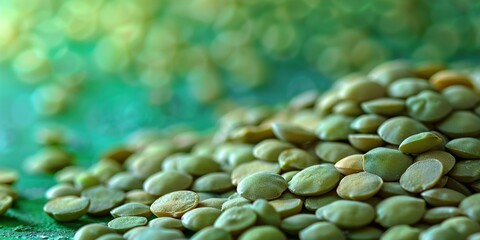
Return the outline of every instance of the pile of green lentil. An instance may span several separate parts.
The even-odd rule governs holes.
[[[59,222],[76,220],[85,215],[92,217],[113,217],[107,224],[87,224],[76,232],[74,239],[194,239],[198,240],[233,239],[275,240],[280,239],[356,239],[408,240],[480,239],[480,93],[480,84],[475,76],[437,64],[412,65],[401,60],[378,65],[366,75],[353,74],[339,80],[330,91],[320,94],[315,90],[305,92],[294,98],[282,110],[263,107],[245,107],[233,110],[219,119],[217,132],[204,135],[191,131],[172,136],[152,131],[141,131],[130,136],[123,146],[105,153],[98,162],[86,170],[70,165],[72,156],[57,149],[38,153],[31,161],[37,168],[47,172],[54,172],[58,183],[45,193],[49,201],[44,207],[44,211]]]

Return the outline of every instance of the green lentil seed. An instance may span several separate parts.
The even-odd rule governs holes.
[[[322,217],[328,221],[342,228],[355,228],[365,226],[374,220],[375,214],[375,209],[371,206],[365,203],[348,200],[340,200],[332,203],[322,208]]]
[[[428,128],[426,127],[420,122],[410,118],[402,116],[397,116],[399,117],[394,117],[387,120],[378,128],[378,134],[385,142],[393,144],[398,145],[408,137],[415,134],[423,132],[428,131]]]
[[[84,190],[81,194],[81,196],[86,198],[90,200],[90,205],[88,209],[88,213],[93,216],[105,216],[109,214],[110,210],[122,204],[125,198],[125,194],[121,191],[106,188],[102,186],[97,186]]]
[[[174,218],[170,217],[158,217],[160,218],[156,218],[149,221],[148,226],[152,228],[171,229],[176,229],[182,231],[185,229],[183,225],[181,220],[179,219]]]
[[[80,195],[80,191],[73,186],[69,184],[64,183],[60,183],[51,187],[46,191],[45,196],[48,200],[51,200],[58,197],[69,196],[78,196]]]
[[[361,172],[346,176],[341,180],[337,188],[337,194],[344,199],[355,200],[366,200],[370,198],[376,194],[380,189],[383,183],[383,179],[376,175],[366,172]]]
[[[398,149],[404,153],[411,154],[416,154],[425,152],[429,150],[442,144],[443,143],[443,139],[436,134],[431,132],[422,132],[424,133],[420,133],[410,136],[403,141],[400,145]]]
[[[274,162],[278,161],[279,156],[283,151],[294,147],[292,144],[273,139],[268,139],[263,141],[256,145],[253,151],[254,156],[258,158],[259,159],[267,161]]]
[[[305,214],[300,214],[294,215],[286,218],[282,220],[280,228],[287,233],[293,235],[297,235],[300,231],[317,222],[319,222],[319,219],[314,215],[316,214],[309,214],[303,213]]]
[[[287,189],[288,185],[286,181],[283,177],[278,174],[265,172],[260,172],[251,175],[245,178],[241,181],[237,187],[237,192],[242,196],[250,200],[254,200],[262,198],[268,200],[274,199],[280,197],[283,192]]]
[[[327,141],[347,140],[349,134],[354,133],[350,126],[354,118],[341,115],[330,115],[322,120],[317,127],[315,132],[319,139]]]
[[[64,196],[66,197],[61,197],[51,200],[45,204],[43,210],[50,216],[56,220],[61,222],[72,221],[76,220],[86,214],[89,208],[90,202],[87,198],[82,197],[70,196]]]
[[[321,160],[332,163],[336,163],[337,162],[343,158],[349,156],[353,154],[359,154],[360,152],[351,146],[345,143],[339,142],[320,142],[315,148],[315,152],[316,154]]]
[[[111,233],[112,233],[116,232],[112,229],[103,224],[96,223],[92,223],[81,227],[75,234],[73,238],[75,240],[94,240],[102,236]]]
[[[276,227],[280,226],[281,220],[280,215],[276,212],[275,208],[271,205],[264,199],[258,199],[253,203],[251,207],[255,212],[257,215],[257,224],[262,225],[269,225],[276,226]]]
[[[281,140],[292,143],[298,144],[315,141],[317,138],[315,134],[306,130],[301,127],[299,127],[294,125],[283,123],[273,123],[272,125],[272,129],[275,136]]]
[[[150,210],[149,206],[141,203],[126,203],[122,205],[113,209],[110,213],[113,217],[134,216],[140,216],[148,218],[152,214]]]
[[[466,111],[454,111],[454,112],[437,124],[436,126],[439,131],[447,136],[452,138],[469,137],[473,137],[477,136],[480,132],[480,117],[473,113]],[[463,126],[460,128],[457,126]]]
[[[287,238],[284,234],[283,232],[276,228],[271,226],[258,226],[251,228],[246,231],[242,234],[240,235],[239,240],[286,240]]]
[[[219,173],[210,173],[202,176],[198,178],[194,181],[192,186],[191,189],[197,192],[223,193],[234,188],[234,187],[230,181],[231,177],[228,173],[223,173],[217,172]]]
[[[447,188],[435,188],[422,192],[421,195],[425,200],[428,203],[433,206],[457,206],[466,196],[454,190]]]
[[[223,211],[221,215],[217,218],[214,224],[214,227],[223,229],[230,233],[235,234],[239,233],[253,225],[254,225],[257,219],[257,216],[254,211],[249,208],[245,207],[233,207]]]
[[[374,174],[380,177],[386,181],[395,181],[399,180],[402,175],[406,170],[413,162],[411,157],[397,150],[380,147],[381,148],[376,148],[369,151],[363,155],[363,168],[366,172]]]
[[[407,225],[398,225],[391,227],[381,236],[380,240],[415,240],[419,239],[419,236],[421,232],[421,230]]]
[[[122,216],[124,217],[119,217],[112,220],[108,223],[108,227],[114,230],[119,233],[124,233],[133,228],[146,225],[148,221],[145,217],[131,216]]]
[[[443,172],[443,166],[439,160],[433,159],[429,159],[425,160],[416,162],[409,167],[407,169],[402,175],[400,180],[401,187],[410,192],[416,193],[421,192],[434,187],[438,182],[442,176]]]
[[[193,231],[198,231],[209,226],[212,226],[215,222],[222,212],[219,209],[207,207],[200,207],[202,208],[197,208],[190,211],[183,215],[181,219],[182,223],[184,227]]]
[[[278,159],[279,165],[282,169],[287,171],[292,170],[300,170],[319,163],[319,161],[316,157],[304,150],[300,149],[289,149],[284,151],[280,154]]]
[[[159,172],[153,175],[146,179],[143,185],[143,189],[148,193],[157,196],[162,196],[168,193],[180,190],[184,190],[189,188],[193,181],[193,177],[189,174],[173,170],[168,170],[170,171],[165,171]]]
[[[453,108],[449,102],[440,94],[430,90],[426,90],[419,93],[419,94],[409,97],[406,101],[406,106],[408,114],[412,117],[418,120],[428,122],[432,122],[437,121],[447,116],[451,112]]]
[[[375,99],[365,102],[364,101],[361,105],[362,109],[367,113],[371,114],[375,114],[385,116],[395,116],[401,113],[405,110],[405,101],[400,99],[390,98],[377,98],[379,99]]]
[[[221,228],[212,227],[208,227],[199,231],[195,234],[193,235],[191,239],[194,240],[231,240],[232,238],[231,234],[223,229]]]
[[[454,139],[448,142],[445,146],[450,152],[456,156],[467,159],[476,159],[480,158],[480,140],[479,140],[475,138],[467,137],[469,138],[460,138]]]
[[[376,219],[375,221],[384,227],[390,227],[398,225],[409,224],[408,225],[417,223],[423,216],[426,210],[426,205],[424,200],[413,197],[407,196],[396,196],[382,200],[376,207]]]
[[[288,189],[293,193],[302,196],[317,196],[325,193],[331,190],[337,186],[340,180],[340,175],[337,171],[332,165],[328,164],[322,164],[309,167],[301,171],[294,176],[288,183]]]
[[[162,217],[166,216],[169,217],[180,218],[184,214],[189,211],[195,208],[198,204],[200,200],[199,196],[197,193],[190,191],[176,191],[164,195],[157,199],[150,207],[151,212],[158,217]]]
[[[352,121],[350,125],[350,128],[358,132],[367,134],[368,133],[376,133],[380,125],[388,119],[384,117],[379,115],[373,114],[365,114],[367,115],[363,115],[359,116]]]
[[[321,222],[310,225],[309,227],[308,227],[299,232],[299,238],[302,240],[313,240],[322,239],[341,240],[345,240],[346,238],[342,231],[337,227],[334,224],[326,222]]]

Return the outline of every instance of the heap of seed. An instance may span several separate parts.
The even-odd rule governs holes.
[[[57,173],[58,185],[52,187],[45,196],[52,200],[45,205],[45,211],[58,221],[72,221],[86,214],[92,217],[112,216],[113,220],[105,224],[89,224],[78,230],[74,239],[182,239],[188,237],[199,240],[226,239],[380,239],[384,240],[431,239],[480,239],[480,101],[479,86],[473,76],[436,65],[413,66],[397,60],[377,66],[366,76],[352,75],[341,80],[329,91],[320,96],[316,91],[305,92],[291,100],[287,107],[278,111],[257,107],[235,109],[219,119],[219,130],[212,135],[202,136],[193,132],[186,132],[173,137],[145,131],[132,135],[123,147],[110,151],[88,170],[82,171],[75,168],[66,168]]]
[[[8,169],[4,168],[0,170],[0,217],[6,213],[8,209],[10,209],[19,196],[15,189],[14,190],[13,185],[17,181],[19,177],[18,172],[12,169]]]

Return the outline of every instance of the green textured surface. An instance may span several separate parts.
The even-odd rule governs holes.
[[[46,201],[43,197],[45,190],[55,183],[52,176],[38,175],[30,175],[23,170],[23,160],[39,148],[34,139],[35,130],[40,126],[58,123],[68,127],[68,134],[71,140],[68,148],[76,154],[76,164],[88,166],[95,162],[101,152],[121,143],[127,134],[142,127],[149,127],[162,129],[174,124],[184,124],[200,130],[207,130],[215,126],[211,107],[197,104],[187,95],[184,86],[176,86],[176,92],[171,103],[161,107],[147,105],[147,95],[145,89],[138,86],[121,82],[115,79],[89,80],[79,95],[65,113],[58,116],[45,118],[36,116],[30,102],[31,87],[12,80],[12,74],[5,68],[0,70],[0,167],[16,168],[21,172],[21,179],[14,187],[21,192],[21,199],[0,220],[0,239],[69,239],[80,226],[93,221],[108,221],[104,219],[93,219],[86,217],[75,223],[59,224],[43,213],[42,208]],[[260,102],[270,104],[285,101],[303,90],[315,88],[324,89],[329,86],[329,81],[324,80],[317,74],[302,66],[286,64],[278,67],[277,75],[270,84],[252,91],[230,88],[228,94],[241,103]]]

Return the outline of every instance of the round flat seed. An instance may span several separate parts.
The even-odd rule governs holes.
[[[337,186],[340,180],[340,173],[336,170],[334,166],[329,164],[321,164],[309,167],[301,171],[294,176],[288,183],[288,189],[293,193],[300,196],[317,196],[322,194],[328,192],[333,189]]]
[[[230,199],[222,204],[221,208],[222,212],[226,210],[227,209],[234,207],[237,207],[249,205],[251,204],[250,200],[244,198],[240,196],[241,197]]]
[[[73,157],[62,149],[57,147],[48,147],[44,148],[32,156],[25,160],[27,168],[31,171],[35,173],[53,173],[66,167],[72,164],[73,160]]]
[[[136,189],[137,190],[132,190],[126,193],[126,195],[125,202],[129,202],[140,203],[147,205],[151,205],[156,199],[157,198],[153,195],[146,192],[142,190]]]
[[[355,155],[351,155],[344,158],[339,161],[334,165],[338,172],[339,172],[344,175],[348,175],[360,172],[364,171],[363,170],[363,155],[361,154],[353,154]]]
[[[374,81],[377,82],[383,86],[387,87],[396,80],[404,78],[413,76],[413,71],[412,67],[408,62],[400,60],[394,60],[396,61],[391,61],[383,63],[378,65],[369,72],[368,77]]]
[[[328,193],[315,197],[309,197],[305,199],[305,203],[304,204],[306,209],[313,212],[320,208],[338,200],[342,200],[342,198],[338,196],[335,190],[333,190]]]
[[[364,112],[358,103],[353,101],[348,100],[344,100],[336,104],[333,109],[333,113],[347,116],[358,116],[365,113]]]
[[[295,198],[291,198],[293,199],[280,199],[269,201],[269,204],[273,206],[276,211],[280,216],[282,218],[288,217],[297,214],[302,210],[303,202],[301,199]]]
[[[116,190],[107,188],[103,186],[96,186],[83,191],[80,195],[90,200],[90,205],[88,209],[88,213],[93,216],[105,216],[109,214],[110,210],[122,204],[125,198],[125,194],[121,191]]]
[[[461,73],[453,71],[454,70],[443,70],[436,73],[432,76],[431,77],[429,81],[434,88],[438,90],[442,90],[450,86],[458,85],[465,86],[471,88],[473,87],[472,80],[467,76]]]
[[[141,189],[142,187],[142,180],[138,178],[132,174],[127,172],[120,172],[111,177],[108,181],[108,184],[109,188],[117,189],[120,190],[125,191],[129,191],[135,189]]]
[[[269,200],[274,199],[280,197],[283,192],[287,189],[288,185],[285,179],[281,175],[273,173],[264,172],[260,172],[251,175],[243,179],[239,184],[237,188],[237,192],[242,196],[250,200],[263,199]]]
[[[355,81],[346,84],[341,88],[338,94],[341,99],[346,99],[351,100],[357,102],[362,102],[367,101],[371,99],[381,98],[381,97],[385,96],[386,92],[384,87],[378,83],[373,81],[363,80]]]
[[[443,167],[440,161],[433,159],[429,159],[425,160],[416,162],[409,167],[401,177],[399,182],[404,189],[410,192],[417,193],[421,192],[434,187],[442,176],[443,172]]]
[[[344,199],[355,200],[365,200],[370,198],[374,196],[380,189],[383,183],[383,179],[376,175],[366,172],[361,172],[346,176],[341,180],[337,188],[337,194]]]
[[[231,240],[232,238],[231,234],[223,229],[221,228],[212,227],[208,227],[199,231],[195,234],[192,236],[191,240]]]
[[[456,231],[453,227],[444,227],[440,225],[435,225],[427,229],[420,234],[420,239],[425,240],[441,240],[458,239],[462,239],[461,234]]]
[[[195,180],[191,188],[193,191],[200,192],[221,193],[233,189],[234,187],[231,182],[231,178],[230,174],[221,172],[218,172],[214,173],[210,173],[200,177]]]
[[[272,129],[275,136],[281,140],[292,143],[298,144],[310,142],[317,140],[317,136],[313,133],[301,127],[295,125],[284,123],[273,123],[272,125]]]
[[[408,115],[415,119],[426,122],[432,122],[437,121],[447,116],[451,112],[453,108],[449,102],[440,94],[433,91],[426,90],[428,91],[423,91],[416,95],[409,97],[406,101],[406,106]]]
[[[351,146],[345,143],[339,142],[320,142],[315,148],[315,152],[316,154],[321,160],[332,163],[336,163],[337,162],[343,158],[354,154],[359,154],[360,152]]]
[[[437,129],[442,133],[451,138],[469,137],[473,137],[477,136],[480,132],[480,117],[473,113],[466,111],[455,111],[436,125]]]
[[[110,212],[113,217],[134,216],[139,216],[148,217],[152,214],[149,206],[141,203],[127,203],[117,207]]]
[[[410,195],[410,193],[406,191],[401,187],[400,183],[396,182],[384,182],[382,185],[382,187],[379,192],[379,196],[383,198],[386,198],[399,195]]]
[[[223,204],[229,199],[226,198],[208,198],[210,199],[201,200],[199,203],[198,207],[215,207],[213,208],[221,209]]]
[[[361,133],[376,133],[378,128],[381,124],[387,120],[388,119],[384,117],[379,115],[373,114],[365,114],[367,115],[363,115],[359,116],[352,121],[350,127],[354,130]]]
[[[435,188],[422,192],[421,195],[425,200],[428,203],[433,206],[458,206],[462,200],[466,197],[465,195],[454,190],[447,188]]]
[[[152,228],[169,229],[176,229],[182,231],[185,229],[183,225],[181,220],[179,219],[174,218],[170,217],[158,217],[160,218],[156,218],[149,221],[148,226]]]
[[[108,223],[108,227],[114,230],[119,233],[124,233],[133,228],[146,225],[148,221],[145,217],[129,216],[125,216],[123,217],[119,217],[112,220]]]
[[[184,214],[181,219],[182,223],[184,227],[193,231],[198,231],[209,226],[213,226],[213,225],[222,212],[219,209],[207,207],[200,207],[202,208],[197,208],[190,211]]]
[[[372,114],[376,114],[384,116],[393,116],[397,115],[401,113],[405,110],[405,101],[400,99],[390,98],[377,98],[379,99],[375,99],[364,102],[361,104],[361,108],[367,113]]]
[[[399,79],[391,84],[388,88],[388,94],[390,97],[401,98],[407,98],[409,97],[417,94],[424,90],[429,90],[432,88],[429,83],[429,82],[424,79],[418,78],[401,78],[403,79]]]
[[[89,172],[81,172],[74,180],[74,186],[78,189],[84,190],[92,187],[100,185],[101,182],[100,181],[96,176]]]
[[[480,101],[480,97],[475,91],[470,88],[460,85],[456,85],[445,88],[442,92],[442,95],[448,100],[455,110],[467,110],[475,107]]]
[[[69,166],[60,170],[55,173],[55,180],[60,183],[69,183],[73,184],[74,181],[77,176],[78,175],[85,171],[83,168],[76,166]]]
[[[55,185],[48,189],[45,194],[45,197],[49,200],[59,197],[68,196],[78,196],[80,195],[80,191],[70,184],[62,183]]]
[[[186,155],[188,156],[181,157],[177,162],[176,166],[177,170],[194,176],[201,176],[209,173],[216,172],[220,171],[220,165],[212,159],[210,157],[204,156]]]
[[[471,195],[462,200],[462,201],[459,206],[461,209],[465,210],[472,207],[480,205],[480,193],[476,193],[476,194]]]
[[[93,223],[91,224],[85,225],[78,229],[73,238],[75,240],[94,240],[102,236],[108,234],[116,232],[114,230],[109,228],[105,225],[97,223]]]
[[[286,240],[287,238],[282,231],[272,226],[257,226],[252,228],[251,228],[246,231],[240,235],[239,240]]]
[[[380,239],[383,240],[414,240],[419,239],[419,238],[421,231],[420,229],[416,228],[406,225],[397,225],[392,227],[391,227],[384,233],[383,234]]]
[[[16,170],[8,169],[0,169],[0,184],[4,184],[9,185],[13,184],[18,180],[19,176],[17,171]]]
[[[252,174],[259,172],[265,172],[280,173],[280,168],[277,163],[268,162],[264,161],[260,161],[256,160],[258,161],[254,161],[242,164],[236,167],[232,172],[231,176],[232,180],[232,184],[236,186],[246,177]]]
[[[378,135],[374,134],[351,134],[348,136],[348,140],[351,145],[357,149],[358,149],[365,152],[375,148],[383,146],[385,144],[384,142]]]
[[[197,193],[190,191],[175,191],[162,196],[152,203],[150,207],[151,212],[158,217],[165,217],[165,216],[169,217],[180,218],[184,214],[189,211],[195,208],[198,204],[200,200],[199,196]]]
[[[449,177],[454,178],[454,179],[464,183],[469,183],[474,182],[480,179],[480,160],[476,159],[478,160],[466,160],[457,162],[450,172],[449,173]]]
[[[163,171],[155,174],[146,179],[143,185],[143,189],[148,193],[153,195],[160,196],[176,191],[188,189],[191,185],[193,181],[193,177],[189,174],[173,170]]]
[[[422,132],[424,133],[420,133],[410,136],[403,141],[400,145],[398,149],[404,153],[415,154],[417,154],[425,152],[435,147],[439,146],[443,143],[443,139],[441,137],[434,133],[430,132]]]
[[[294,147],[292,144],[274,139],[268,139],[259,143],[254,147],[253,152],[254,156],[259,159],[272,162],[277,162],[279,156],[283,151]]]
[[[395,196],[382,200],[376,207],[376,219],[375,221],[384,227],[388,228],[393,226],[405,224],[409,225],[414,224],[420,220],[423,216],[426,210],[426,204],[424,200],[413,197],[407,196]]]
[[[428,128],[423,125],[422,123],[410,118],[402,116],[394,117],[389,119],[382,124],[378,129],[378,134],[385,142],[393,144],[398,145],[404,140],[408,137],[415,134],[423,132],[428,131]]]
[[[432,208],[427,210],[424,215],[422,219],[422,221],[423,221],[430,224],[437,224],[444,221],[444,220],[458,216],[460,216],[464,213],[461,209],[454,207],[435,207],[437,208]]]
[[[446,144],[445,147],[454,155],[462,158],[471,159],[476,159],[480,158],[480,140],[479,140],[475,138],[468,137],[466,138],[461,138],[453,139]]]
[[[291,99],[289,103],[289,107],[295,110],[298,110],[306,108],[310,108],[314,106],[315,102],[318,98],[320,93],[316,90],[308,90],[297,95]]]
[[[468,218],[464,216],[457,216],[459,217],[454,217],[446,220],[440,225],[443,227],[449,227],[453,228],[456,232],[460,234],[456,239],[461,239],[466,238],[470,235],[475,233],[480,232],[480,224],[474,220]]]
[[[97,240],[122,240],[126,239],[121,235],[116,233],[110,233],[108,234],[102,235],[102,236],[96,239]]]
[[[382,235],[383,231],[376,227],[370,227],[369,226],[362,228],[358,229],[354,229],[346,233],[347,237],[347,239],[356,240],[363,240],[380,239],[381,235]]]
[[[63,197],[60,197],[50,201],[45,204],[43,210],[50,216],[56,220],[64,222],[69,221],[73,221],[78,219],[87,213],[89,205],[90,204],[88,199],[74,196],[67,196]]]
[[[348,140],[348,134],[354,133],[350,126],[354,118],[341,115],[329,115],[321,121],[317,127],[315,132],[318,137],[322,140],[331,141],[344,140]]]
[[[283,231],[291,235],[297,235],[300,231],[317,222],[319,222],[319,219],[314,215],[316,214],[297,214],[283,219],[280,226]]]
[[[245,207],[234,207],[222,212],[222,214],[215,220],[214,227],[223,229],[230,233],[234,234],[239,233],[248,228],[254,225],[257,219],[257,216],[254,211],[249,208]]]
[[[257,215],[257,224],[264,225],[280,226],[281,221],[280,216],[276,211],[274,207],[268,203],[265,199],[258,199],[252,204],[251,209],[254,210]]]
[[[8,195],[2,195],[4,194],[0,195],[0,217],[11,207],[13,203],[13,199],[12,197]]]
[[[316,164],[319,164],[319,160],[314,156],[306,151],[301,149],[290,149],[283,151],[280,155],[278,161],[279,164],[282,169],[287,171],[292,170],[300,170]]]
[[[327,222],[317,222],[319,223],[315,223],[304,229],[299,233],[299,238],[302,240],[316,240],[320,239],[339,240],[345,240],[346,238],[342,231],[336,226],[334,224]]]
[[[456,161],[454,157],[450,153],[443,151],[429,151],[419,155],[415,158],[415,162],[424,160],[429,159],[435,159],[441,162],[443,167],[443,174],[445,174],[449,172],[454,166]]]
[[[386,181],[395,181],[399,180],[401,176],[406,170],[413,162],[412,158],[398,150],[379,147],[369,151],[363,155],[363,168],[366,172],[374,174],[380,177]]]
[[[322,217],[328,221],[342,228],[355,228],[365,226],[372,222],[375,216],[375,210],[373,207],[366,203],[359,202],[347,200],[339,200],[328,205],[322,208]]]

